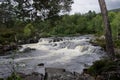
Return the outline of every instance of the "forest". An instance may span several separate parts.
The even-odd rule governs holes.
[[[11,42],[15,42],[15,40],[16,38],[18,42],[30,38],[38,37],[38,38],[42,37],[59,36],[70,36],[86,34],[94,34],[98,36],[104,35],[103,24],[102,17],[100,13],[95,13],[94,11],[90,11],[87,13],[83,14],[77,13],[73,15],[67,15],[69,14],[61,15],[58,17],[54,17],[57,19],[53,20],[49,19],[44,20],[30,21],[29,20],[23,21],[17,19],[13,19],[4,23],[1,22],[0,25],[0,43],[3,44],[9,44]],[[120,27],[119,29],[120,22],[119,24],[120,18],[120,12],[109,11],[109,17],[112,30],[113,39],[118,43],[119,43],[120,33]],[[120,44],[116,44],[119,45],[120,45]]]

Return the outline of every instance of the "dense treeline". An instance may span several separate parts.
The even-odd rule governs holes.
[[[54,36],[64,36],[69,35],[86,34],[92,34],[103,35],[103,23],[102,18],[100,14],[97,14],[93,11],[94,12],[90,11],[89,12],[85,14],[81,14],[67,15],[62,15],[56,18],[56,20],[54,20],[48,19],[44,20],[28,21],[14,20],[7,24],[2,24],[1,22],[0,31],[0,42],[9,41],[7,42],[14,41],[15,39],[19,40],[22,39],[26,39],[37,36],[41,37]],[[110,22],[112,26],[113,36],[114,39],[118,39],[120,34],[120,27],[119,29],[120,23],[120,12],[114,12],[110,11],[109,14]]]
[[[51,36],[65,36],[70,35],[89,34],[95,34],[100,35],[104,34],[103,31],[103,23],[101,15],[91,11],[85,14],[76,13],[78,14],[71,15],[65,14],[70,11],[71,7],[71,5],[73,2],[73,0],[50,0],[46,1],[38,0],[20,0],[22,1],[16,0],[5,0],[1,2],[0,3],[0,44],[6,44],[6,43],[24,40],[26,40],[30,38],[44,37]],[[110,11],[109,14],[110,22],[112,26],[113,35],[114,39],[118,39],[119,38],[120,30],[119,28],[120,24],[119,22],[120,18],[120,12],[114,12]]]

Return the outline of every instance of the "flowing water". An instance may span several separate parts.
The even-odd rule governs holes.
[[[74,37],[70,37],[52,38],[54,37],[46,38],[41,38],[38,43],[30,44],[26,44],[21,46],[23,47],[19,50],[21,52],[25,50],[27,48],[36,49],[24,53],[14,54],[13,56],[13,54],[5,56],[0,56],[0,77],[6,77],[11,74],[11,73],[14,69],[15,71],[23,73],[28,74],[32,72],[38,72],[44,74],[45,74],[45,69],[46,67],[59,68],[63,68],[67,70],[72,72],[76,72],[81,73],[83,69],[90,66],[94,61],[99,60],[103,55],[104,57],[105,52],[103,51],[102,51],[101,47],[97,46],[94,46],[88,42],[95,37],[88,35],[85,36]],[[40,64],[42,64],[42,66],[37,66]]]

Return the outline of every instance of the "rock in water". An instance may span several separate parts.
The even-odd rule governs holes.
[[[54,68],[46,68],[45,71],[46,72],[45,76],[45,80],[96,80],[94,78],[89,75],[85,74],[87,75],[83,74],[85,75],[81,75],[78,73],[74,73],[74,74],[71,72],[64,70],[66,69]]]
[[[26,75],[22,73],[23,74],[17,74],[24,80],[44,80],[44,76],[43,75],[36,72],[31,73],[33,74]]]
[[[41,63],[36,66],[44,66],[44,63]]]

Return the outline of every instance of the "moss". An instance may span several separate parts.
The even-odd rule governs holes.
[[[100,45],[102,48],[106,49],[106,44],[104,39],[96,39],[96,44]]]
[[[106,64],[106,60],[102,60],[94,62],[94,64],[88,69],[88,73],[94,76],[101,74],[102,71]]]
[[[117,71],[118,68],[119,70],[118,66],[120,66],[120,61],[115,61],[107,59],[105,60],[101,60],[94,62],[94,64],[88,69],[88,73],[94,76],[100,75],[105,72]]]
[[[52,35],[48,34],[50,33],[44,32],[40,34],[40,37],[50,37]]]
[[[96,40],[92,41],[89,42],[94,45],[98,45],[101,46],[105,51],[106,49],[106,44],[105,39],[101,39],[97,38]]]

